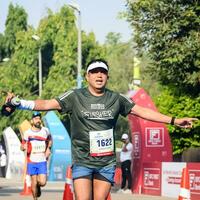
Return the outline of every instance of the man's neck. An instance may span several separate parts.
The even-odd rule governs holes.
[[[92,86],[88,86],[88,89],[91,94],[95,96],[103,96],[105,92],[105,88],[99,88],[101,89],[90,87]]]
[[[34,131],[40,131],[42,129],[40,128],[42,127],[38,128],[34,126],[33,126],[30,128]]]

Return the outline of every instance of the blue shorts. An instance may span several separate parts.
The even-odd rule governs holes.
[[[72,177],[73,179],[84,178],[91,179],[89,180],[96,179],[103,180],[109,182],[113,185],[114,183],[114,178],[116,166],[115,165],[113,166],[98,168],[90,168],[83,166],[74,164],[72,167]]]
[[[44,162],[32,163],[28,163],[27,166],[27,174],[32,175],[47,174],[47,163],[46,161]]]

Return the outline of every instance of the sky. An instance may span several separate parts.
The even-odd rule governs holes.
[[[100,43],[104,43],[106,35],[110,32],[120,33],[122,37],[121,40],[124,42],[128,41],[131,37],[131,32],[130,25],[123,19],[118,19],[119,12],[122,12],[126,10],[125,4],[125,0],[0,0],[0,32],[3,33],[5,29],[5,23],[8,12],[8,8],[10,3],[14,5],[18,4],[24,8],[28,15],[28,24],[34,26],[34,28],[37,28],[40,20],[47,15],[47,8],[50,8],[53,12],[58,12],[63,5],[70,3],[75,3],[79,5],[81,12],[81,19],[82,29],[87,33],[91,32],[91,31],[95,33],[96,38]]]

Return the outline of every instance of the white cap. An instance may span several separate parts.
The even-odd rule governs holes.
[[[122,139],[126,140],[127,139],[129,138],[127,134],[125,133],[124,133],[121,138]]]
[[[105,63],[100,61],[96,61],[96,62],[90,64],[87,69],[87,73],[91,70],[98,68],[102,68],[106,70],[107,71],[108,71],[108,67]]]

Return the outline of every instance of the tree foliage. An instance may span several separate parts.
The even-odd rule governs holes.
[[[4,39],[5,44],[6,56],[9,57],[14,53],[15,46],[16,42],[16,34],[20,31],[26,31],[27,29],[27,14],[23,8],[17,5],[15,6],[12,5],[14,4],[10,4],[9,6],[7,20],[6,18],[5,31],[5,41]]]
[[[161,92],[158,98],[154,95],[154,99],[160,111],[168,115],[172,115],[180,117],[187,116],[194,117],[198,117],[200,112],[200,101],[199,97],[200,93],[200,37],[199,33],[200,21],[200,2],[195,0],[175,0],[171,1],[167,0],[141,0],[133,1],[127,1],[128,13],[128,20],[131,24],[134,31],[134,36],[139,55],[146,54],[149,56],[151,62],[145,70],[152,75],[152,79],[159,81],[160,84],[156,84]],[[174,127],[169,127],[175,154],[181,153],[186,148],[192,146],[199,146],[199,123],[197,123],[192,130],[185,130]]]
[[[46,79],[44,83],[43,97],[48,98],[54,97],[59,94],[75,86],[75,82],[74,78],[76,66],[76,53],[77,43],[74,41],[77,41],[77,36],[75,24],[75,17],[72,11],[67,7],[62,7],[59,13],[53,14],[49,9],[49,16],[43,19],[38,29],[38,36],[39,34],[42,41],[41,42],[43,56],[48,48],[46,48],[50,46],[52,47],[50,52],[51,56],[51,62],[50,60],[51,65],[47,66],[43,66],[44,70],[46,68],[47,73],[48,71]]]
[[[0,33],[0,62],[2,62],[5,57],[6,59],[6,53],[4,41],[4,37],[3,34]]]
[[[112,32],[107,34],[105,46],[107,50],[107,58],[110,68],[110,75],[108,83],[108,87],[115,91],[126,94],[129,89],[129,85],[132,81],[133,77],[133,63],[134,51],[132,47],[132,44],[128,42],[126,43],[121,42],[120,39],[121,37],[119,33],[114,33]]]
[[[200,118],[200,97],[193,99],[186,95],[178,96],[173,95],[172,91],[171,89],[170,91],[168,87],[164,88],[162,92],[155,100],[156,103],[159,108],[160,112],[173,116],[182,117],[188,116],[189,117],[195,117]],[[171,139],[173,146],[173,150],[174,154],[179,154],[183,152],[186,148],[191,147],[199,147],[200,145],[200,137],[199,133],[200,129],[200,122],[198,121],[196,122],[195,122],[192,130],[178,128],[173,126],[169,126],[169,130],[171,134]]]
[[[166,0],[140,0],[136,1],[128,1],[129,15],[129,21],[135,29],[135,38],[139,48],[148,51],[151,57],[153,64],[149,70],[162,84],[172,84],[172,85],[190,93],[192,88],[194,94],[197,94],[200,90],[200,37],[199,32],[200,28],[200,2],[195,0],[187,1],[189,0],[176,0],[172,1]]]

